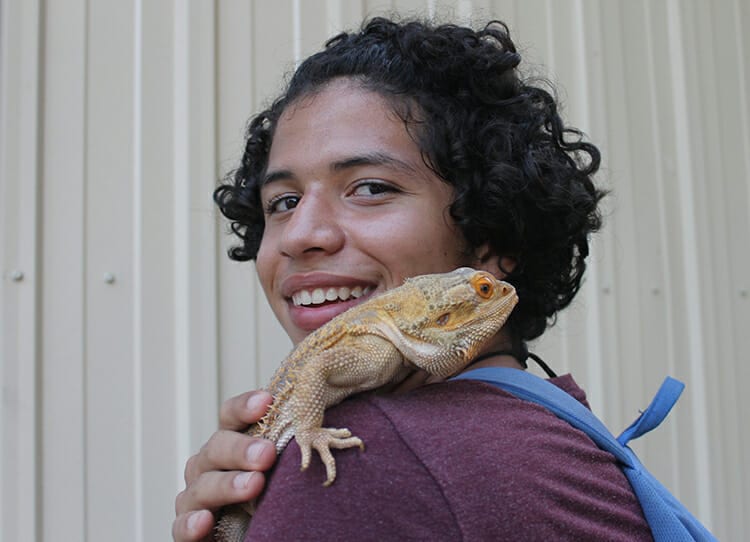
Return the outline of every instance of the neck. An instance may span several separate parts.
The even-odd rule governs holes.
[[[513,356],[514,348],[512,338],[507,330],[503,329],[498,334],[493,340],[483,348],[475,358],[464,370],[486,367],[506,367],[520,369],[525,369],[524,364]]]
[[[464,371],[485,367],[506,367],[524,370],[524,366],[513,356],[505,351],[495,351],[493,352],[488,352],[480,356],[473,362],[464,369]]]

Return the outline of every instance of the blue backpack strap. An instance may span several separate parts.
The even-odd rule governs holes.
[[[667,377],[649,406],[638,418],[635,422],[628,427],[617,439],[623,446],[627,445],[629,441],[638,438],[658,426],[667,416],[679,398],[685,387],[683,383],[671,377]]]
[[[670,378],[663,384],[652,403],[634,423],[617,439],[595,415],[581,403],[557,386],[532,374],[517,369],[494,367],[488,367],[468,371],[453,378],[477,380],[493,384],[522,399],[541,405],[586,434],[602,449],[611,453],[618,460],[640,503],[656,542],[682,540],[716,541],[712,534],[662,485],[650,474],[626,444],[659,425],[678,399],[685,385]]]

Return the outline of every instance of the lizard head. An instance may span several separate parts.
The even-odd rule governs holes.
[[[402,304],[393,317],[409,345],[406,357],[415,365],[439,376],[449,376],[462,368],[475,356],[485,343],[495,336],[504,324],[519,299],[513,286],[497,279],[490,273],[469,268],[460,268],[448,273],[418,276],[407,280],[405,286],[411,290],[410,302]]]

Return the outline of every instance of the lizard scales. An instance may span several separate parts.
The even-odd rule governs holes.
[[[324,411],[351,395],[401,381],[417,368],[442,378],[450,377],[465,367],[500,329],[517,303],[517,296],[512,286],[497,279],[489,273],[468,268],[460,268],[452,272],[408,278],[403,284],[346,311],[306,337],[280,365],[267,388],[275,399],[266,416],[248,429],[248,434],[269,439],[275,443],[277,453],[281,453],[293,436],[302,451],[302,471],[309,465],[313,449],[317,450],[326,468],[326,486],[334,482],[336,475],[335,461],[330,450],[364,446],[348,429],[322,428]],[[242,506],[231,506],[224,509],[214,532],[218,542],[242,541],[254,505],[252,501]]]

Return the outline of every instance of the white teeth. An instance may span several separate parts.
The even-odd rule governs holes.
[[[312,293],[312,303],[315,304],[319,304],[324,302],[325,300],[325,294],[321,288],[316,288]]]
[[[326,301],[333,301],[340,300],[345,301],[351,298],[359,298],[371,292],[373,287],[369,286],[365,287],[357,286],[353,288],[345,287],[341,287],[316,288],[312,290],[301,290],[292,294],[292,301],[295,306],[304,306],[320,304]]]

